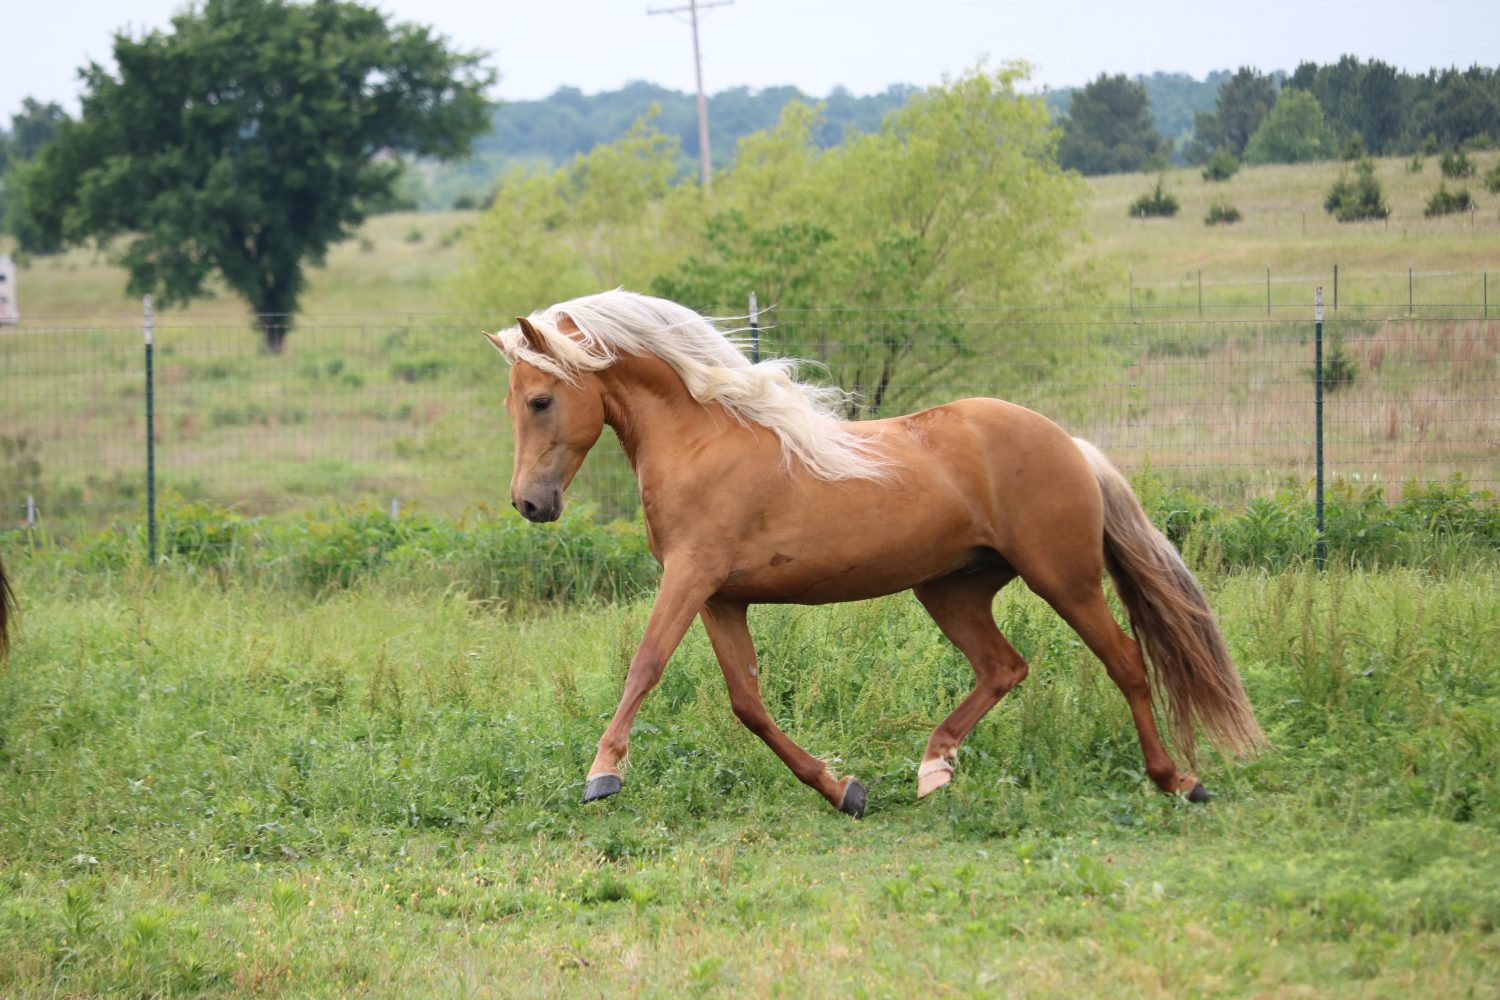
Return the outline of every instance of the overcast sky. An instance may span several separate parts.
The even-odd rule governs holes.
[[[1330,62],[1347,53],[1417,71],[1438,67],[1500,64],[1500,0],[1174,0],[1128,3],[1105,0],[738,0],[701,13],[705,87],[711,92],[735,86],[795,85],[814,97],[840,85],[866,95],[898,82],[928,85],[971,67],[980,59],[1024,59],[1036,66],[1036,87],[1080,85],[1100,73],[1186,72],[1200,79],[1211,70],[1251,65],[1263,70],[1292,69],[1301,61]],[[495,96],[514,100],[544,97],[565,84],[593,94],[639,79],[686,91],[693,89],[691,35],[687,24],[670,15],[648,16],[645,0],[381,0],[376,5],[397,20],[431,24],[460,48],[486,50],[502,76]],[[0,116],[6,125],[25,95],[77,109],[77,68],[92,60],[108,63],[112,34],[165,28],[183,0],[6,0],[0,7]],[[678,6],[688,0],[652,0],[651,8]]]

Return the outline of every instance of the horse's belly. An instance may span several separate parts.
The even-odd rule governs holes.
[[[790,603],[817,604],[861,600],[896,593],[973,564],[973,546],[927,540],[924,544],[900,545],[884,539],[885,544],[851,546],[837,552],[799,553],[796,546],[786,546],[759,557],[731,573],[719,593],[722,597],[752,603]]]

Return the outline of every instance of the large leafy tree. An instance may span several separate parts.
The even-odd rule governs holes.
[[[1058,147],[1058,159],[1062,166],[1089,175],[1136,171],[1144,169],[1154,160],[1165,157],[1169,151],[1168,143],[1158,132],[1150,114],[1148,97],[1144,86],[1121,75],[1111,76],[1102,74],[1074,94],[1062,125],[1062,134]]]
[[[114,37],[118,77],[95,63],[82,72],[86,89],[79,121],[63,123],[55,139],[20,173],[18,192],[41,248],[123,237],[131,293],[155,292],[166,306],[204,296],[215,273],[253,308],[270,349],[278,352],[304,287],[306,263],[320,264],[330,244],[348,235],[372,207],[391,197],[401,152],[449,159],[467,153],[471,138],[488,125],[484,90],[494,77],[477,54],[456,52],[422,26],[390,24],[382,13],[344,0],[207,0],[174,17],[172,32]]]
[[[1319,100],[1309,91],[1288,88],[1281,91],[1276,104],[1250,139],[1245,150],[1245,162],[1253,164],[1276,163],[1301,163],[1335,158],[1338,152],[1336,137],[1327,124]]]

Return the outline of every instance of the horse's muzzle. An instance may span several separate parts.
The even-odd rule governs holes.
[[[543,523],[555,521],[560,517],[562,506],[561,490],[553,489],[538,502],[528,498],[514,498],[511,505],[526,518],[532,522]]]

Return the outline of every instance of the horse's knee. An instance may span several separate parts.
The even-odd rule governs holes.
[[[1025,660],[1018,656],[1002,659],[984,679],[983,684],[989,694],[998,700],[1024,680],[1029,672],[1029,666]]]

